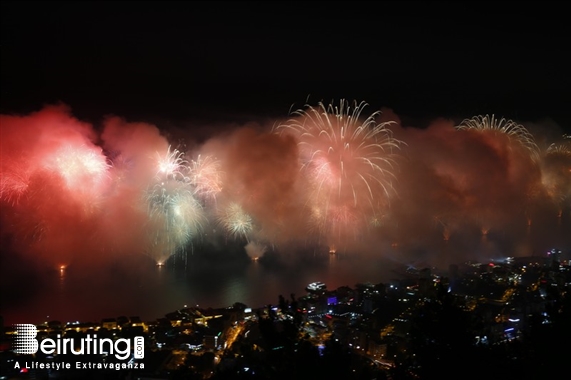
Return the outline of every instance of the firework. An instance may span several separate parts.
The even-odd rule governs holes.
[[[208,200],[215,200],[217,195],[222,191],[222,182],[223,174],[221,171],[221,162],[212,156],[205,156],[199,155],[196,160],[192,160],[190,164],[190,174],[189,179],[190,183],[194,188],[197,195],[201,198]]]
[[[436,224],[441,230],[441,231],[444,241],[449,241],[450,239],[455,226],[455,221],[447,216],[443,215],[438,215],[434,217],[434,221]]]
[[[104,156],[102,155],[100,150],[89,148],[85,146],[75,146],[67,145],[58,149],[44,161],[44,168],[51,170],[59,174],[64,180],[69,190],[88,189],[101,182],[106,175],[109,167]]]
[[[571,144],[551,144],[546,151],[542,163],[542,182],[550,198],[558,208],[558,215],[561,216],[564,208],[569,207],[571,198]]]
[[[184,235],[186,239],[184,243],[190,238],[195,237],[202,228],[205,218],[203,209],[199,201],[189,192],[189,191],[185,191],[181,193],[177,193],[174,197],[171,198],[170,206],[172,210],[173,220],[173,224],[182,231],[184,231]]]
[[[548,148],[546,152],[546,156],[553,155],[559,155],[567,157],[571,157],[571,143],[565,144],[560,144],[552,143]]]
[[[571,207],[571,149],[566,138],[544,149],[536,162],[537,146],[526,129],[512,121],[485,115],[466,120],[455,128],[438,123],[423,129],[409,128],[397,130],[410,144],[405,170],[401,172],[403,142],[394,138],[389,123],[378,123],[380,112],[366,113],[367,103],[341,101],[333,104],[320,103],[297,110],[271,131],[259,131],[249,125],[227,137],[206,141],[192,156],[170,145],[158,128],[144,123],[123,125],[118,119],[107,125],[99,139],[87,125],[58,114],[41,115],[23,119],[1,118],[0,202],[4,209],[2,231],[30,254],[57,263],[95,259],[112,252],[142,252],[163,264],[174,254],[184,253],[196,240],[224,236],[242,245],[254,260],[276,245],[329,247],[330,253],[352,251],[358,254],[386,239],[404,248],[421,241],[423,232],[433,243],[435,229],[444,240],[463,243],[460,238],[479,231],[491,241],[523,217],[544,221],[547,214],[563,216]]]
[[[456,128],[458,130],[474,130],[482,132],[490,131],[490,132],[503,134],[516,141],[527,150],[532,160],[539,161],[539,149],[532,134],[523,126],[512,120],[508,120],[504,118],[498,119],[493,115],[486,115],[484,116],[476,116],[470,119],[463,120]]]
[[[252,241],[254,242],[250,242],[245,246],[245,250],[249,257],[254,261],[256,261],[266,253],[268,249],[266,245],[264,245],[259,242]]]
[[[20,163],[23,161],[7,160],[3,162],[0,174],[0,199],[7,201],[11,204],[15,206],[28,189],[30,179],[31,171],[29,167]]]
[[[144,200],[147,205],[147,209],[149,220],[148,224],[150,240],[149,248],[147,254],[155,259],[159,263],[164,263],[168,257],[185,248],[192,238],[196,237],[202,228],[205,218],[204,211],[200,203],[195,197],[187,174],[189,169],[182,153],[169,147],[165,155],[157,154],[157,159],[158,170],[155,176],[155,182],[146,193]]]
[[[391,123],[376,123],[375,119],[381,112],[376,112],[366,118],[361,117],[367,103],[350,103],[343,100],[337,105],[319,103],[318,107],[309,106],[304,110],[294,111],[294,117],[288,123],[280,125],[276,128],[276,133],[291,134],[297,139],[301,160],[301,170],[309,184],[308,197],[311,218],[323,232],[343,231],[349,229],[354,232],[359,228],[361,222],[366,223],[373,216],[382,214],[381,210],[388,205],[390,198],[396,194],[393,184],[397,167],[397,152],[403,143],[392,136],[392,132],[388,127]]]
[[[36,168],[36,172],[40,171],[44,171],[58,177],[61,181],[54,177],[50,180],[52,184],[58,184],[62,191],[66,191],[71,199],[82,208],[84,215],[96,213],[100,211],[103,203],[104,193],[110,180],[109,171],[110,167],[100,148],[96,147],[90,147],[83,145],[75,145],[67,144],[59,147],[45,157],[41,162],[40,166]]]
[[[157,176],[167,179],[183,180],[183,181],[188,179],[186,175],[188,173],[189,169],[187,165],[188,163],[184,158],[184,154],[176,149],[172,150],[170,146],[169,146],[166,153],[163,155],[157,152],[156,154],[157,158],[157,165],[158,167]]]
[[[201,205],[188,188],[186,184],[176,181],[158,183],[146,194],[146,202],[148,206],[148,227],[150,239],[150,248],[148,254],[159,262],[163,262],[169,257],[179,251],[183,250],[190,241],[198,235],[202,228],[205,220],[204,211]]]
[[[100,177],[104,175],[108,167],[103,157],[97,152],[84,146],[78,147],[73,147],[68,145],[56,151],[47,161],[45,167],[52,169],[61,175],[68,186],[77,185],[80,180],[86,177]]]
[[[253,221],[251,216],[245,212],[240,204],[232,202],[222,211],[219,217],[219,222],[232,237],[236,238],[241,237],[248,240],[248,235],[253,231]]]

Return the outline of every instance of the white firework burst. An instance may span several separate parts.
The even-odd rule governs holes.
[[[301,161],[301,170],[309,184],[308,193],[308,201],[313,220],[316,216],[320,228],[357,229],[373,215],[383,214],[380,210],[388,205],[391,198],[397,194],[393,186],[398,168],[398,153],[404,143],[393,137],[392,131],[388,128],[393,122],[377,123],[376,119],[381,112],[375,112],[366,118],[362,116],[366,103],[348,102],[342,99],[338,105],[321,103],[316,107],[308,106],[304,109],[294,112],[292,119],[276,128],[276,133],[293,135],[297,139]]]
[[[219,221],[228,233],[235,238],[241,237],[248,240],[248,235],[253,229],[253,221],[251,216],[245,212],[240,204],[233,202],[223,209],[219,217]]]
[[[170,146],[169,146],[165,154],[161,155],[158,151],[156,154],[157,158],[157,176],[166,179],[187,180],[187,174],[189,170],[188,163],[184,158],[184,154],[176,149],[172,150]]]

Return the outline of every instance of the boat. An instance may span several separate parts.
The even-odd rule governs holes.
[[[324,291],[326,290],[326,286],[324,283],[320,282],[313,282],[309,284],[308,284],[306,288],[307,291],[310,292],[319,292]]]

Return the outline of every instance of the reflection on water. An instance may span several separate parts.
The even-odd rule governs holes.
[[[268,252],[258,260],[252,260],[247,254],[208,254],[194,253],[172,258],[163,266],[157,266],[142,255],[134,257],[132,262],[102,269],[78,268],[73,265],[50,272],[36,288],[34,296],[16,305],[7,305],[2,312],[6,323],[35,323],[50,315],[52,319],[97,321],[102,318],[137,315],[144,319],[153,320],[185,305],[198,305],[202,307],[225,307],[241,301],[252,308],[278,302],[278,296],[303,295],[306,284],[317,281],[324,282],[330,290],[344,285],[352,287],[359,282],[383,283],[397,276],[393,270],[406,265],[447,267],[452,263],[458,263],[468,259],[483,260],[504,256],[526,256],[541,253],[558,246],[568,256],[571,251],[571,230],[568,221],[548,226],[533,225],[529,231],[523,228],[518,242],[512,242],[501,233],[490,229],[487,234],[470,237],[452,234],[448,240],[438,239],[429,246],[425,244],[389,245],[376,247],[374,255],[361,255],[350,252],[311,252],[305,255],[299,252]]]
[[[65,294],[65,290],[66,282],[65,280],[66,266],[62,265],[60,265],[59,270],[59,290],[58,294],[63,295]]]

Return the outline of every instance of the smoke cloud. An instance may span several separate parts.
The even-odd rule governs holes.
[[[402,125],[401,118],[388,108],[367,118],[365,106],[347,103],[342,107],[312,108],[292,115],[288,121],[271,124],[254,121],[240,126],[219,126],[220,133],[197,143],[190,132],[182,145],[169,141],[167,131],[143,122],[129,122],[117,116],[107,117],[98,128],[75,118],[67,105],[48,106],[28,115],[0,115],[1,141],[1,188],[3,256],[16,251],[44,264],[60,267],[76,263],[106,263],[124,255],[139,255],[163,264],[169,257],[197,245],[239,241],[248,255],[256,258],[282,247],[320,246],[327,250],[382,255],[385,247],[405,253],[436,242],[459,243],[453,251],[469,250],[468,243],[485,237],[498,247],[511,239],[519,241],[535,226],[544,232],[569,217],[571,197],[571,149],[552,122],[541,130],[537,121],[527,130],[521,123],[511,129],[482,128],[489,119],[467,124],[474,128],[457,128],[458,121],[436,119],[426,128]],[[516,248],[523,254],[530,254],[529,249]]]

